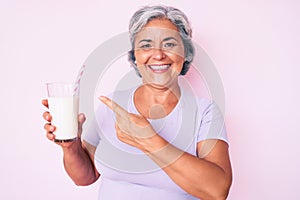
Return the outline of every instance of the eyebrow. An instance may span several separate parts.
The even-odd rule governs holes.
[[[163,41],[163,42],[171,40],[174,40],[178,42],[178,40],[176,38],[172,37],[166,37],[168,38],[164,38]]]
[[[148,42],[152,42],[152,40],[150,39],[143,39],[141,40],[137,43]]]
[[[178,42],[178,40],[176,38],[172,37],[169,37],[165,38],[162,40],[163,42],[171,40],[174,40]],[[152,40],[150,39],[143,39],[141,40],[137,43],[148,42],[152,42]]]

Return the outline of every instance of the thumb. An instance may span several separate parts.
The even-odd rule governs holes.
[[[78,137],[81,138],[82,132],[83,123],[85,122],[86,118],[84,114],[82,113],[81,112],[78,116]]]

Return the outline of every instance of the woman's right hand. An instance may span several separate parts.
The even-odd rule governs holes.
[[[80,139],[82,132],[82,126],[85,120],[85,118],[84,114],[79,114],[78,117],[78,139],[73,141],[67,142],[55,142],[55,135],[52,133],[54,132],[56,127],[51,124],[52,117],[48,110],[43,113],[43,118],[47,121],[44,126],[44,128],[46,131],[46,136],[49,140],[54,142],[62,147],[66,147],[66,148],[71,146],[75,143],[78,143],[75,141],[79,141],[79,143],[81,143],[81,139]],[[48,106],[48,100],[43,98],[42,103],[46,108],[50,108]]]

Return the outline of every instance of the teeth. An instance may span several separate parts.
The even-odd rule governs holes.
[[[154,70],[164,70],[170,67],[170,65],[149,65],[150,68]]]

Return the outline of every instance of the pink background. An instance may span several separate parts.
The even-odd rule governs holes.
[[[74,81],[79,68],[92,51],[102,43],[111,37],[127,30],[129,18],[138,7],[151,3],[160,2],[180,8],[190,17],[194,32],[194,40],[203,47],[214,62],[223,82],[226,96],[226,115],[227,127],[231,143],[230,150],[234,174],[233,184],[228,200],[279,199],[300,199],[299,182],[300,176],[299,141],[300,99],[299,81],[300,23],[300,2],[291,0],[259,1],[255,0],[201,1],[184,0],[178,1],[120,1],[112,0],[104,2],[98,1],[75,1],[1,0],[0,5],[0,54],[1,68],[0,89],[2,98],[0,106],[1,114],[1,132],[0,199],[8,200],[13,199],[43,200],[62,199],[96,199],[98,183],[87,187],[78,187],[73,184],[64,171],[62,163],[62,152],[57,146],[47,140],[43,129],[44,121],[41,116],[44,110],[40,102],[46,95],[45,83],[51,81]]]

